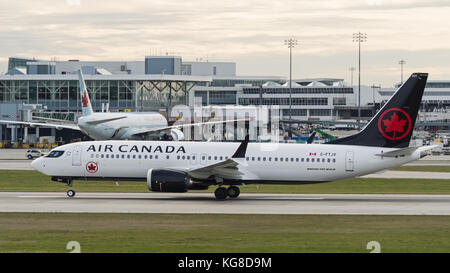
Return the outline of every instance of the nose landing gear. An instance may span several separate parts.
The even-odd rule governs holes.
[[[72,197],[71,198],[75,196],[76,194],[77,193],[73,190],[71,189],[70,188],[67,192],[68,197]]]
[[[67,196],[71,198],[75,196],[76,194],[76,192],[72,189],[73,183],[72,179],[71,181],[70,179],[67,183],[67,184],[70,188],[67,192]]]

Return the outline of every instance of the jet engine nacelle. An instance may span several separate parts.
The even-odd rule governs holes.
[[[173,141],[179,141],[184,140],[184,134],[181,130],[177,129],[172,129],[170,130],[170,134],[171,136]]]
[[[149,190],[157,192],[185,192],[189,189],[190,180],[188,176],[185,172],[179,171],[168,170],[160,169],[150,169],[147,173],[147,185]]]
[[[147,185],[149,190],[156,192],[185,192],[190,189],[199,190],[207,189],[208,185],[203,184],[199,183],[193,183],[193,181],[186,172],[173,170],[159,169],[149,169],[147,173]]]

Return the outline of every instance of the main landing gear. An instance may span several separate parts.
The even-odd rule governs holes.
[[[72,179],[71,181],[70,179],[67,183],[67,184],[70,188],[67,192],[67,196],[71,198],[75,196],[76,194],[76,192],[72,189],[73,183]]]
[[[240,193],[240,189],[238,187],[234,186],[230,186],[228,189],[224,187],[218,187],[215,191],[215,195],[216,199],[220,200],[224,200],[228,197],[232,198],[236,198],[238,197]]]

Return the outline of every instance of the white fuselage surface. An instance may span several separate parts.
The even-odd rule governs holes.
[[[186,172],[219,163],[231,157],[238,147],[240,143],[141,141],[97,141],[93,142],[83,142],[64,145],[53,150],[64,152],[58,157],[43,157],[36,160],[32,163],[34,168],[47,175],[55,177],[67,177],[76,179],[145,180],[149,169],[164,169],[182,171]],[[395,148],[388,148],[345,145],[307,144],[249,143],[244,158],[234,159],[239,163],[237,167],[241,175],[239,179],[235,179],[235,172],[229,177],[222,173],[222,178],[250,183],[309,183],[334,181],[363,175],[398,166],[419,159],[421,155],[421,149],[394,157],[385,157],[381,154],[399,150]],[[206,179],[209,177],[197,177],[197,179]]]

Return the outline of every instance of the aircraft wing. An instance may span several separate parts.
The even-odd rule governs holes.
[[[207,122],[191,123],[176,125],[160,127],[148,128],[143,128],[138,130],[133,133],[133,135],[139,135],[151,133],[156,133],[165,131],[173,129],[188,128],[195,126],[199,126],[210,125],[227,123],[243,121],[248,121],[248,119],[234,119],[236,120],[231,120],[215,121]]]
[[[4,120],[0,120],[0,123],[12,124],[19,125],[23,125],[33,127],[46,127],[60,129],[70,129],[80,131],[82,130],[76,125],[74,124],[72,125],[68,124],[64,124],[44,123],[32,122],[14,121]]]
[[[93,125],[97,125],[103,123],[109,122],[112,121],[126,118],[128,116],[121,116],[117,117],[105,119],[103,119],[97,120],[87,121],[88,124]]]
[[[248,135],[246,138],[240,145],[232,157],[228,158],[223,161],[219,162],[209,165],[198,168],[178,169],[187,172],[192,178],[203,179],[213,178],[230,179],[258,179],[258,177],[246,169],[246,165],[245,156],[249,140]]]
[[[246,169],[246,165],[245,156],[249,140],[248,135],[246,138],[240,145],[232,157],[220,162],[216,163],[206,166],[194,169],[188,170],[187,171],[190,176],[194,178],[202,179],[206,179],[212,177],[226,179],[258,179],[258,177]]]

